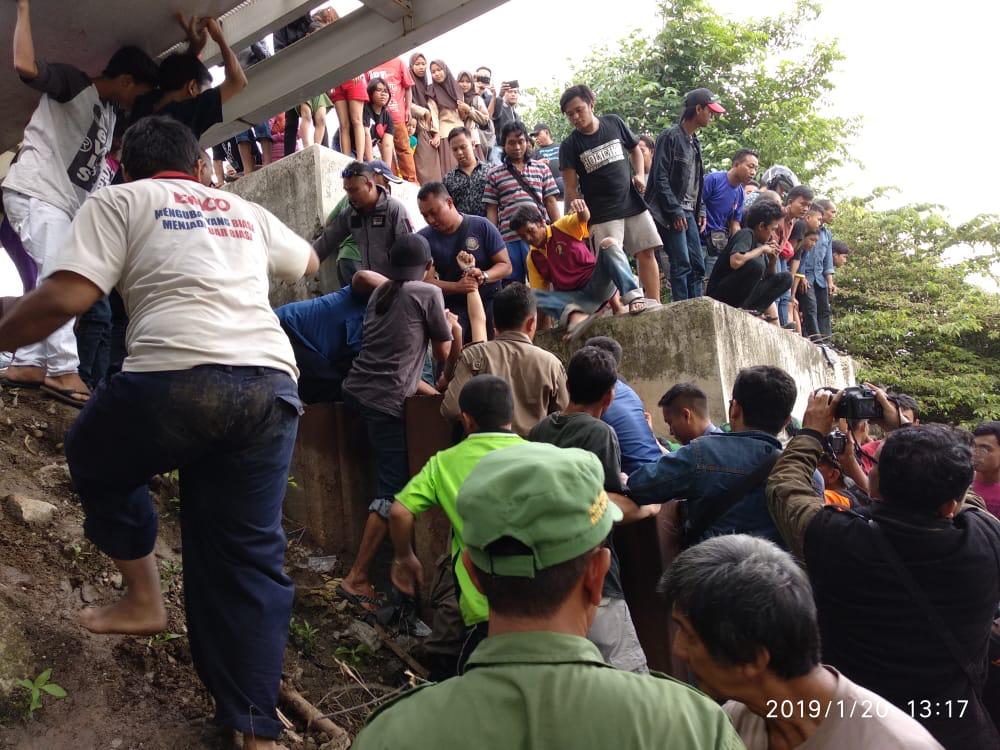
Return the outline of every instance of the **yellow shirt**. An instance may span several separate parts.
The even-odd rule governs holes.
[[[547,246],[552,234],[552,227],[556,228],[577,240],[583,240],[590,236],[587,222],[579,220],[579,214],[574,212],[564,215],[550,226],[546,226],[546,236],[545,243],[540,247],[531,246],[528,254],[527,263],[529,284],[531,288],[549,290],[549,285],[541,275],[533,263],[531,255],[533,251],[547,256]]]

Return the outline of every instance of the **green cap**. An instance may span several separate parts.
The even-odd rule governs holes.
[[[544,443],[530,443],[494,451],[483,457],[461,487],[457,500],[457,511],[463,522],[462,539],[476,568],[495,575],[533,578],[535,572],[575,558],[600,545],[610,532],[614,522],[621,520],[623,514],[604,492],[604,469],[599,459],[591,452],[575,448],[563,449]],[[530,549],[532,554],[495,556],[485,549],[493,542],[504,537],[514,538]]]

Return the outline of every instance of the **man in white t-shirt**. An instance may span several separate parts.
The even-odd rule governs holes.
[[[939,750],[942,746],[914,719],[877,694],[858,685],[820,662],[820,639],[816,610],[808,577],[789,554],[767,540],[742,534],[713,537],[683,552],[664,575],[659,587],[670,603],[678,631],[673,640],[674,653],[688,663],[698,681],[698,687],[715,699],[729,699],[724,707],[748,750],[767,750],[772,747],[823,750]]]
[[[154,634],[167,624],[154,552],[158,518],[146,488],[151,476],[179,468],[187,630],[195,668],[216,702],[216,722],[244,733],[244,748],[271,748],[282,727],[275,708],[293,595],[293,585],[283,571],[285,540],[281,525],[281,509],[301,406],[296,389],[297,370],[291,346],[268,302],[269,274],[290,282],[317,270],[320,262],[310,246],[267,211],[234,195],[203,186],[197,179],[202,155],[188,127],[165,116],[151,116],[131,127],[124,136],[122,163],[127,183],[99,190],[83,204],[73,223],[68,240],[54,255],[51,274],[0,322],[0,351],[39,340],[117,286],[128,312],[127,353],[122,372],[100,385],[66,436],[66,453],[71,474],[85,510],[84,533],[122,572],[127,593],[115,605],[83,609],[80,622],[94,633]]]
[[[115,130],[117,107],[130,108],[137,96],[150,90],[156,81],[157,65],[146,53],[135,47],[123,47],[115,53],[100,76],[94,78],[72,66],[36,60],[31,31],[28,0],[18,0],[16,24],[13,37],[14,69],[24,83],[43,94],[25,130],[23,144],[3,183],[3,205],[12,227],[17,232],[41,279],[51,274],[54,255],[67,240],[71,220],[88,194],[96,188]],[[80,364],[72,319],[42,340],[18,349],[3,381],[10,387],[39,387],[55,398],[80,408],[90,392],[77,372]]]

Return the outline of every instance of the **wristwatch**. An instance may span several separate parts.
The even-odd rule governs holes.
[[[482,285],[489,283],[489,275],[487,271],[483,271],[482,276]]]

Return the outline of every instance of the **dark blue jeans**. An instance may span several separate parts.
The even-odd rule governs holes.
[[[76,330],[77,349],[80,361],[79,373],[83,381],[92,389],[105,377],[110,363],[110,345],[112,322],[112,312],[109,300],[106,296],[100,298],[90,309],[79,318]]]
[[[256,367],[200,366],[189,370],[147,373],[122,372],[101,383],[66,436],[66,452],[71,474],[85,510],[84,533],[102,551],[114,559],[135,560],[152,552],[159,521],[146,486],[151,476],[179,468],[185,605],[192,660],[197,672],[216,702],[216,723],[262,737],[276,737],[283,728],[276,715],[276,704],[293,596],[293,584],[283,571],[286,540],[281,524],[282,506],[301,405],[293,378],[276,370]]]
[[[670,271],[671,301],[679,301],[702,296],[705,273],[705,263],[698,228],[697,218],[693,212],[686,211],[687,229],[681,232],[658,225],[659,232],[669,259]]]
[[[359,401],[349,393],[344,392],[344,404],[360,414],[365,424],[369,444],[376,457],[376,486],[375,497],[369,508],[369,512],[375,512],[387,520],[391,505],[395,497],[407,483],[409,476],[405,423],[404,419],[369,407]]]

